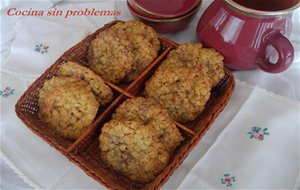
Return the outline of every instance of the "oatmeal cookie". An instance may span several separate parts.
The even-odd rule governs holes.
[[[129,20],[131,21],[124,22],[120,22],[111,27],[111,30],[113,30],[117,31],[118,34],[129,34],[134,35],[138,34],[142,35],[153,45],[155,49],[159,50],[160,48],[160,42],[158,39],[157,33],[156,33],[154,29],[150,27],[139,21],[133,20]]]
[[[170,52],[167,57],[167,59],[163,61],[161,65],[159,66],[158,70],[166,69],[174,67],[187,67],[192,68],[196,70],[201,73],[203,77],[208,77],[207,72],[208,74],[208,69],[200,57],[200,50],[202,49],[202,45],[199,43],[194,44],[188,43],[189,44],[184,44],[180,45],[175,49],[171,51]]]
[[[156,131],[151,127],[146,126],[139,122],[133,121],[121,121],[111,120],[102,127],[99,139],[99,144],[102,160],[116,171],[121,173],[130,179],[137,182],[147,182],[151,180],[164,169],[167,164],[169,159],[169,155],[162,144],[159,142]]]
[[[90,65],[90,69],[91,69],[98,74],[104,79],[112,82],[117,83],[124,79],[127,74],[131,71],[133,64],[133,58],[134,56],[132,52],[131,43],[129,40],[109,30],[105,30],[100,33],[98,37],[93,40],[90,47],[88,51],[88,58]]]
[[[179,131],[176,126],[173,122],[169,117],[167,111],[161,108],[158,103],[151,99],[139,97],[135,98],[128,99],[118,107],[113,115],[113,119],[118,120],[123,120],[138,121],[145,125],[149,125],[149,126],[154,128],[158,133],[160,142],[164,145],[167,150],[170,151],[174,150],[180,143],[183,139]]]
[[[180,59],[182,58],[183,60],[189,58],[189,56],[196,57],[198,56],[199,52],[200,49],[203,48],[202,44],[200,43],[187,43],[185,44],[181,44],[175,49],[171,51],[170,52],[167,57],[169,58],[178,57],[176,58]]]
[[[92,123],[96,115],[99,105],[89,85],[85,82],[78,78],[72,77],[61,76],[57,76],[52,78],[44,83],[44,85],[39,91],[39,97],[38,101],[39,105],[39,112],[38,114],[41,119],[46,122],[49,127],[56,133],[66,138],[75,139],[79,137]]]
[[[148,65],[150,65],[155,58],[156,58],[158,52],[159,51],[154,48],[153,47],[150,42],[145,39],[142,35],[138,35],[132,36],[132,46],[134,57],[133,63],[133,67],[126,77],[126,81],[131,81],[135,79],[146,69]]]
[[[59,89],[63,86],[67,86],[69,82],[70,83],[76,83],[76,81],[79,85],[79,82],[82,86],[83,83],[78,81],[82,81],[76,77],[58,76],[57,77],[53,77],[50,79],[45,81],[44,85],[43,86],[39,91],[40,95],[40,99],[41,98],[41,94],[45,95],[44,97],[49,95],[49,93],[53,92]]]
[[[202,112],[205,107],[205,105],[208,100],[210,95],[211,85],[207,78],[202,76],[202,74],[196,70],[192,68],[186,67],[187,68],[179,67],[173,67],[164,70],[160,70],[156,71],[152,77],[146,82],[145,88],[145,92],[146,96],[152,98],[157,101],[160,105],[168,111],[171,117],[177,121],[181,122],[185,122],[193,120]]]
[[[171,67],[190,67],[198,70],[204,74],[202,75],[206,75],[211,79],[209,79],[213,87],[217,85],[220,80],[224,77],[223,61],[223,57],[215,50],[211,48],[203,48],[201,44],[197,43],[198,44],[185,44],[179,45],[176,49],[171,51],[168,55],[166,60],[162,63],[159,69],[165,69]]]
[[[160,42],[155,31],[151,27],[147,26],[141,22],[133,20],[130,21],[118,23],[111,27],[111,30],[120,35],[124,36],[128,38],[128,40],[132,42],[132,47],[134,56],[133,67],[131,71],[126,78],[127,81],[131,81],[138,77],[155,58],[160,48]]]
[[[61,76],[71,76],[78,77],[88,83],[92,89],[100,105],[104,105],[112,100],[113,96],[112,90],[105,84],[101,77],[96,74],[91,70],[86,67],[70,61],[68,61],[61,66],[57,72],[56,75]]]
[[[200,54],[199,54],[202,61],[204,62],[208,69],[208,75],[210,78],[212,82],[212,85],[213,87],[217,85],[220,80],[225,76],[223,62],[224,57],[214,49],[210,48],[203,48],[200,50]]]

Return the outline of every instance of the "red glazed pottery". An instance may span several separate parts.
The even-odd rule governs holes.
[[[200,4],[202,0],[128,0],[128,2],[135,11],[141,14],[144,14],[149,16],[153,18],[175,18],[180,17],[189,13],[193,10]]]
[[[260,68],[267,72],[274,73],[278,73],[287,69],[293,61],[294,55],[294,50],[292,45],[286,36],[290,35],[292,24],[291,16],[293,12],[300,4],[299,0],[255,0],[257,4],[250,0],[215,0],[205,11],[199,21],[196,32],[198,40],[206,46],[216,48],[224,57],[225,66],[231,69],[235,69],[239,70]],[[260,5],[259,3],[265,3]]]
[[[163,33],[175,32],[183,29],[189,24],[192,18],[197,11],[199,7],[200,3],[197,7],[187,14],[180,17],[169,19],[163,18],[165,19],[159,18],[155,18],[145,14],[139,12],[131,6],[129,2],[127,0],[127,5],[132,15],[138,20],[139,20],[152,27],[156,30]]]

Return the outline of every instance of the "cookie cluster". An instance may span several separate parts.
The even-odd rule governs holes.
[[[38,101],[39,105],[39,109],[38,116],[56,133],[66,138],[73,139],[77,139],[93,122],[98,110],[99,106],[103,106],[112,100],[113,96],[112,90],[105,84],[102,78],[89,69],[74,62],[68,61],[59,68],[55,76],[45,82],[43,86],[39,91],[39,97]]]
[[[134,20],[118,23],[106,30],[100,33],[92,42],[88,52],[88,58],[91,69],[105,79],[111,82],[116,83],[123,81],[129,82],[137,78],[156,57],[160,48],[160,42],[155,31],[150,27],[140,22]]]
[[[212,87],[216,86],[220,80],[224,77],[223,58],[215,49],[203,48],[201,44],[183,44],[168,54],[167,59],[163,61],[152,77],[146,82],[145,89],[145,95],[157,101],[162,107],[166,109],[174,120],[181,122],[186,122],[194,120],[204,109],[205,105],[209,98]]]
[[[151,180],[164,169],[168,162],[170,153],[178,146],[183,139],[179,131],[165,110],[160,107],[154,100],[140,97],[128,99],[118,107],[112,117],[112,120],[105,124],[102,128],[99,139],[99,143],[102,159],[116,171],[121,173],[133,181],[142,182],[146,182]]]

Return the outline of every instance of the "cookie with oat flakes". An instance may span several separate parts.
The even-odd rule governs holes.
[[[151,43],[155,49],[159,50],[160,48],[160,42],[158,39],[157,33],[156,33],[154,29],[150,27],[139,21],[133,20],[129,20],[131,21],[124,22],[120,22],[112,26],[111,29],[112,30],[116,31],[119,35],[125,35],[129,34],[133,35],[133,36],[137,34],[141,35]]]
[[[99,102],[100,106],[102,106],[106,104],[112,100],[113,96],[112,90],[106,85],[101,77],[88,68],[71,61],[68,61],[62,65],[61,66],[58,70],[56,74],[58,76],[71,76],[78,77],[88,83],[96,96],[98,102]]]
[[[193,44],[189,43],[187,44],[183,44],[179,45],[176,49],[171,51],[168,55],[166,60],[162,63],[159,69],[164,69],[170,67],[190,67],[198,70],[204,75],[208,76],[213,87],[217,85],[218,83],[225,75],[223,65],[223,56],[215,50],[211,48],[203,48],[200,43]]]
[[[131,71],[126,78],[127,81],[131,81],[138,77],[146,68],[156,57],[160,48],[160,42],[156,33],[152,28],[138,21],[132,20],[125,22],[120,22],[111,27],[110,30],[121,36],[125,36],[128,40],[132,42],[132,47],[134,56],[133,67]]]
[[[202,76],[202,74],[196,70],[192,68],[186,67],[172,67],[165,69],[157,70],[151,78],[146,82],[145,87],[145,95],[150,98],[152,98],[159,103],[162,107],[166,109],[172,118],[177,121],[182,122],[192,121],[204,110],[206,102],[208,101],[210,94],[211,84],[207,78]]]
[[[127,74],[132,70],[133,64],[133,59],[134,57],[131,43],[128,39],[109,30],[103,31],[92,41],[88,51],[88,58],[90,66],[91,71],[92,70],[106,80],[117,83],[124,79]]]
[[[132,47],[134,56],[133,61],[133,66],[132,70],[128,73],[125,79],[127,81],[131,81],[135,79],[146,69],[148,65],[150,65],[155,58],[156,58],[158,52],[159,51],[154,48],[153,47],[150,42],[145,39],[142,35],[136,34],[132,39]]]
[[[99,137],[99,144],[102,160],[114,170],[122,174],[131,180],[137,182],[147,182],[155,178],[166,166],[169,160],[169,154],[164,148],[163,144],[159,143],[157,132],[153,128],[136,121],[121,121],[111,120],[102,127],[100,136]]]
[[[167,150],[170,151],[174,150],[180,143],[183,139],[179,131],[176,126],[170,118],[166,110],[162,109],[158,103],[151,99],[140,97],[135,98],[130,98],[125,101],[118,107],[113,115],[113,119],[118,120],[123,120],[138,121],[145,125],[149,125],[149,127],[153,127],[158,133],[160,142],[164,145]]]
[[[221,79],[225,76],[223,60],[224,58],[221,54],[214,49],[212,48],[202,48],[200,51],[200,58],[205,64],[208,69],[208,75],[210,78],[212,82],[212,85],[213,87],[217,85]]]
[[[39,108],[38,115],[47,125],[51,129],[56,133],[66,138],[76,139],[87,130],[87,129],[92,123],[96,115],[99,105],[89,85],[85,82],[78,78],[72,77],[61,76],[57,76],[50,79],[45,82],[43,86],[39,91],[39,100],[38,98]]]
[[[167,59],[165,59],[159,67],[158,70],[171,68],[172,67],[187,67],[195,69],[203,75],[203,77],[208,77],[207,73],[208,69],[200,57],[200,51],[202,48],[202,44],[198,43],[195,44],[189,43],[185,44],[180,45],[175,49],[169,52]]]

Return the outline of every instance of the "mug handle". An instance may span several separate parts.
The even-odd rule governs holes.
[[[291,64],[293,62],[294,56],[294,50],[293,46],[289,40],[282,34],[279,32],[274,32],[267,36],[264,40],[266,44],[266,48],[269,44],[274,47],[278,54],[278,59],[276,63],[275,64],[270,62],[266,57],[265,52],[264,54],[264,58],[257,62],[258,66],[263,70],[270,73],[277,73],[285,71]]]

